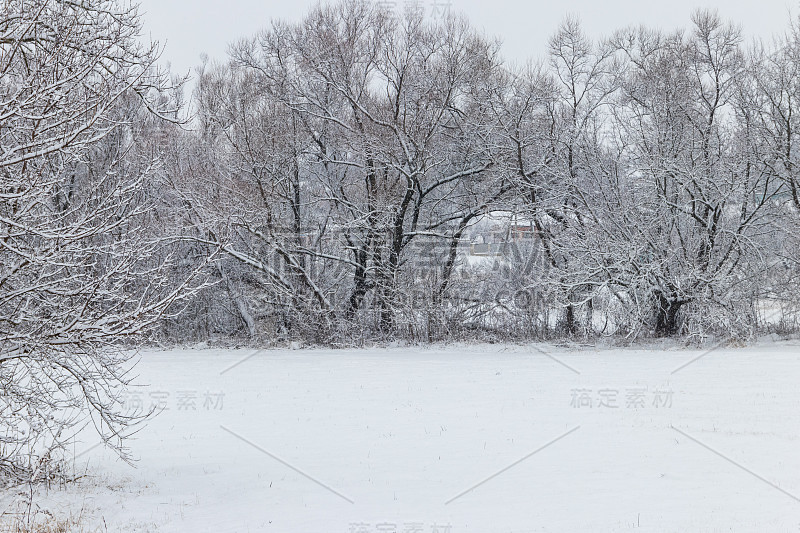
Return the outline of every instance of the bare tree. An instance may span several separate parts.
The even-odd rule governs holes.
[[[493,123],[490,106],[486,105],[500,71],[496,44],[480,38],[463,19],[453,18],[435,25],[410,12],[400,20],[362,1],[314,9],[300,25],[276,23],[271,29],[232,47],[232,63],[205,71],[198,86],[201,122],[216,144],[213,150],[225,164],[217,176],[228,200],[206,204],[201,219],[225,222],[225,229],[205,236],[208,244],[217,243],[238,265],[259,273],[263,293],[271,294],[269,308],[286,316],[317,314],[315,325],[362,322],[388,335],[399,328],[398,319],[418,321],[404,294],[420,284],[415,244],[424,241],[446,248],[447,260],[427,278],[429,303],[445,298],[454,266],[456,248],[467,224],[488,207],[487,199],[500,198],[511,189],[493,172],[494,158],[489,138]],[[297,327],[298,320],[286,320],[286,327]],[[251,300],[245,307],[259,307]]]
[[[617,230],[609,233],[611,243],[620,238],[632,253],[623,273],[628,292],[641,306],[652,306],[650,327],[659,335],[673,335],[689,323],[683,309],[696,310],[691,316],[696,327],[731,325],[731,330],[742,331],[742,326],[753,323],[744,302],[753,299],[753,293],[743,289],[742,279],[756,284],[747,268],[759,259],[758,237],[764,226],[774,188],[769,176],[753,162],[747,132],[747,117],[737,113],[736,92],[746,80],[740,33],[736,28],[723,24],[714,12],[698,12],[692,17],[696,28],[689,38],[680,33],[669,35],[642,29],[618,33],[612,41],[627,62],[615,113],[615,126],[620,130],[618,151],[627,169],[612,186],[624,194],[604,196],[614,200],[606,210],[607,221],[616,221]]]
[[[164,240],[147,229],[153,181],[160,175],[157,159],[147,157],[134,140],[136,126],[152,111],[166,117],[172,110],[163,92],[165,79],[155,71],[156,48],[140,44],[140,22],[135,9],[116,1],[9,0],[0,6],[0,392],[0,419],[0,466],[6,474],[45,477],[47,463],[80,429],[89,417],[105,442],[124,454],[125,427],[136,419],[122,412],[119,397],[131,367],[131,353],[120,350],[119,343],[153,325],[180,295],[180,287],[167,285],[162,275],[169,261],[153,261],[151,257],[171,257]]]

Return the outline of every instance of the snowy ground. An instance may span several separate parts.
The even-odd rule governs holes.
[[[131,406],[157,404],[165,408],[131,443],[139,465],[134,470],[97,447],[79,457],[93,477],[64,491],[50,492],[39,504],[57,515],[83,513],[85,525],[100,524],[103,531],[213,531],[482,533],[544,531],[800,531],[800,349],[795,340],[740,349],[696,350],[572,350],[535,346],[477,346],[336,351],[266,351],[247,358],[251,351],[185,350],[142,352],[140,380],[151,385],[128,397]]]

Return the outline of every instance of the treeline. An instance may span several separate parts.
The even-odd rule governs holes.
[[[195,338],[245,335],[257,338],[349,343],[372,338],[447,339],[464,335],[519,337],[619,335],[751,336],[762,330],[794,329],[798,290],[796,226],[800,216],[795,128],[798,124],[800,35],[793,25],[769,46],[744,42],[739,29],[712,12],[696,11],[689,31],[664,32],[645,28],[623,29],[598,42],[590,41],[575,20],[567,19],[550,40],[547,58],[519,69],[503,62],[497,42],[485,38],[461,17],[432,22],[417,14],[396,15],[364,2],[351,1],[313,9],[301,22],[277,22],[256,36],[233,44],[226,62],[205,64],[199,69],[192,101],[196,128],[161,146],[185,240],[181,257],[218,256],[209,275],[214,282],[161,331],[167,337]],[[475,261],[462,251],[472,228],[495,212],[530,226],[533,239],[513,240],[495,260]]]
[[[184,102],[179,80],[156,68],[157,46],[141,44],[141,22],[135,9],[110,1],[13,0],[4,4],[0,25],[0,258],[0,335],[7,353],[102,347],[145,331],[165,343],[213,339],[350,344],[379,339],[433,340],[616,336],[750,337],[766,331],[793,331],[797,325],[800,200],[796,130],[800,116],[800,30],[788,21],[786,33],[767,44],[744,42],[740,30],[712,12],[697,11],[687,31],[626,28],[595,42],[570,18],[551,37],[547,56],[520,68],[504,62],[499,45],[458,16],[431,21],[412,11],[401,15],[355,0],[314,8],[301,22],[275,22],[259,34],[233,43],[226,61],[200,65],[191,96]]]

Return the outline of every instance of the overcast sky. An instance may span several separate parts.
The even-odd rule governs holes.
[[[635,0],[449,0],[450,9],[465,13],[475,26],[502,39],[504,57],[519,63],[544,55],[548,37],[553,33],[562,19],[569,14],[577,15],[588,33],[593,36],[605,35],[617,28],[641,24],[668,29],[688,26],[691,12],[698,7],[716,8],[723,17],[742,25],[746,35],[769,39],[774,33],[786,30],[790,18],[797,15],[800,0],[731,0],[727,2],[716,0],[673,0],[654,2]],[[202,52],[217,60],[224,58],[228,42],[247,36],[269,25],[271,19],[299,20],[316,1],[301,0],[141,0],[146,30],[152,38],[165,44],[163,59],[170,62],[175,72],[186,73],[199,64]],[[413,0],[430,15],[442,5],[447,4],[448,0]],[[408,0],[388,1],[383,3],[394,4],[400,12]]]

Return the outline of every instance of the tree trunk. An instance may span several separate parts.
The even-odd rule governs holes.
[[[230,297],[236,305],[239,314],[242,321],[247,328],[249,337],[253,339],[256,335],[256,328],[255,321],[248,309],[247,304],[241,294],[235,290],[228,277],[223,267],[220,263],[217,263],[216,267],[225,285]]]
[[[576,325],[574,305],[570,304],[566,307],[565,320],[565,325],[566,333],[570,335],[575,334],[577,330]]]
[[[665,337],[672,336],[678,333],[681,325],[678,315],[680,310],[686,301],[673,296],[669,297],[659,290],[655,294],[654,316],[655,320],[655,334],[659,337]]]

